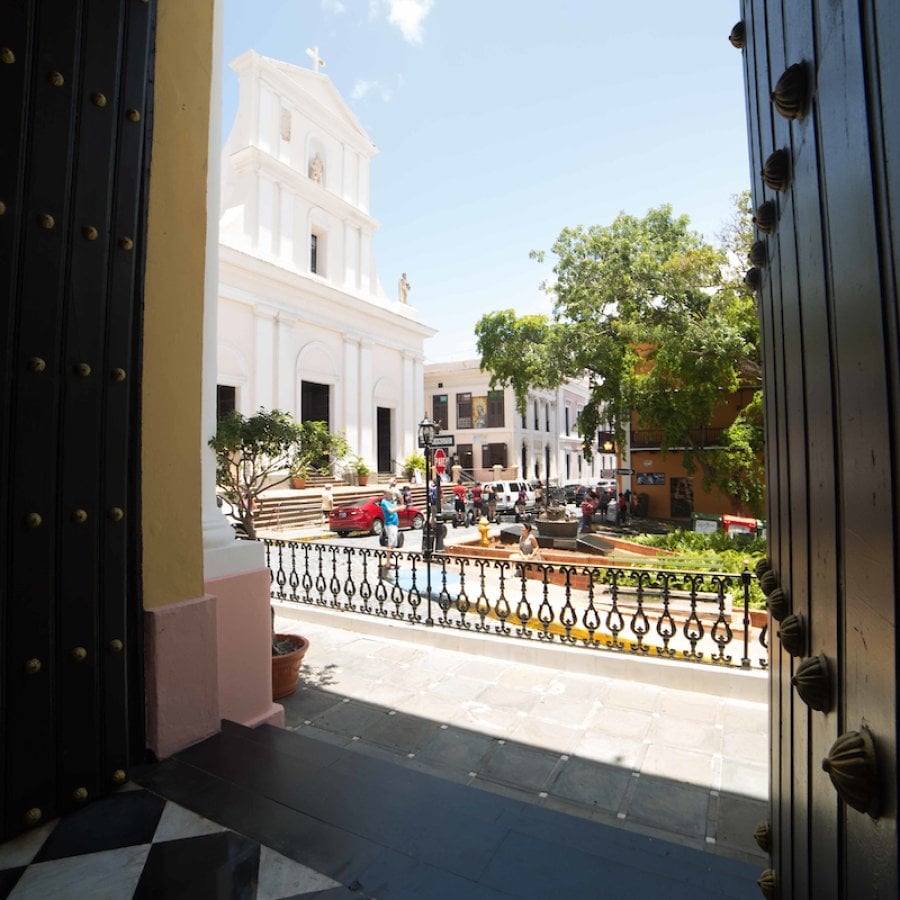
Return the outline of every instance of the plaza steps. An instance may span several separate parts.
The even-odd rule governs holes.
[[[338,882],[315,896],[399,900],[415,898],[478,898],[482,900],[542,900],[547,897],[665,897],[669,900],[757,896],[758,867],[463,784],[326,740],[264,725],[253,729],[223,721],[221,732],[135,775],[135,780],[146,788]]]
[[[360,503],[374,497],[381,497],[385,484],[369,483],[366,487],[344,485],[339,482],[329,481],[323,477],[322,486],[314,486],[307,482],[307,487],[299,490],[269,490],[262,495],[260,509],[255,518],[256,530],[275,531],[321,524],[321,497],[324,484],[331,483],[334,489],[335,506]],[[425,486],[412,485],[412,505],[420,509],[425,509]]]

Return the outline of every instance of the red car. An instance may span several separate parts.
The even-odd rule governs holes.
[[[381,535],[384,525],[384,517],[378,500],[371,499],[359,505],[351,504],[335,507],[331,512],[329,518],[329,527],[331,531],[336,532],[342,537],[354,531],[368,532],[375,535]],[[422,529],[424,521],[424,514],[413,506],[400,505],[398,512],[400,528]]]

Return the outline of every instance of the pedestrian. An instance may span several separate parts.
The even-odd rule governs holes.
[[[496,519],[496,485],[489,483],[485,483],[483,491],[483,503],[486,509],[488,521],[493,523]]]
[[[409,484],[405,484],[401,490],[402,501],[407,508],[412,505],[412,495],[411,488]]]
[[[598,500],[598,511],[600,514],[602,522],[606,523],[609,504],[611,498],[609,492],[604,488],[600,493]]]
[[[328,524],[334,505],[334,497],[331,484],[326,484],[323,489],[321,500],[321,509],[323,524]]]
[[[471,493],[475,522],[480,521],[483,513],[482,509],[483,505],[483,490],[481,484],[477,482],[472,485]]]
[[[527,502],[527,496],[524,485],[521,484],[515,504],[516,521],[518,522],[522,521],[525,513]]]
[[[623,492],[619,492],[617,502],[617,524],[621,526],[625,524],[626,518],[626,500]]]
[[[585,493],[581,506],[582,517],[581,530],[584,533],[589,533],[592,529],[593,518],[596,508],[596,503],[593,491],[589,491]]]
[[[399,503],[401,499],[401,493],[398,485],[396,475],[390,479],[389,485],[389,489],[391,493],[393,499],[395,503]]]
[[[393,567],[393,561],[394,551],[397,546],[399,524],[398,507],[394,499],[393,493],[389,487],[384,491],[383,498],[379,503],[384,519],[384,530],[385,540],[384,544],[386,548],[385,559],[379,570],[379,577],[383,579],[390,579]]]
[[[453,488],[454,502],[454,526],[464,525],[466,516],[466,488],[460,483],[456,483]]]

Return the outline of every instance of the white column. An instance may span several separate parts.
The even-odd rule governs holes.
[[[360,454],[374,471],[375,454],[373,390],[374,383],[373,372],[373,341],[363,338],[360,342],[358,391],[359,397],[359,420]]]
[[[414,360],[413,371],[413,430],[414,440],[417,435],[416,427],[421,418],[427,413],[430,419],[432,410],[425,407],[424,362],[423,356],[416,356]]]
[[[421,417],[416,415],[415,396],[415,359],[414,354],[408,351],[403,351],[401,392],[397,416],[397,423],[398,445],[396,455],[400,463],[412,452],[415,443],[416,425]]]
[[[213,76],[211,92],[207,182],[207,240],[206,244],[202,349],[202,383],[200,444],[201,466],[201,521],[204,557],[204,580],[211,579],[261,568],[265,565],[264,548],[261,543],[235,540],[234,530],[216,505],[215,454],[208,444],[216,429],[217,323],[218,283],[218,235],[220,184],[221,79]],[[222,23],[221,2],[215,2],[212,72],[221,71]]]
[[[295,341],[295,319],[282,312],[277,314],[276,320],[277,340],[277,364],[276,387],[277,409],[289,412],[299,421],[299,400],[296,390],[296,377],[295,364],[297,352]]]
[[[350,448],[354,452],[361,452],[359,422],[360,396],[359,365],[359,339],[349,336],[344,336],[343,391],[343,423],[338,427],[344,427]],[[336,422],[341,422],[336,413]]]
[[[254,376],[253,381],[254,411],[262,407],[268,409],[273,408],[275,396],[274,337],[274,311],[258,304],[254,309]]]

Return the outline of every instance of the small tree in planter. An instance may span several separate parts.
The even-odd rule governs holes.
[[[403,468],[404,476],[409,480],[417,479],[416,473],[421,473],[423,482],[426,465],[424,454],[414,452],[404,461]]]
[[[328,471],[332,459],[343,459],[349,452],[349,446],[343,432],[331,433],[325,421],[307,421],[299,424],[300,436],[296,454],[291,465],[291,477],[306,479],[311,473]]]
[[[357,477],[357,483],[361,486],[367,485],[370,472],[369,468],[361,456],[356,455],[351,460],[350,465]]]
[[[261,408],[257,414],[247,417],[234,410],[219,419],[216,434],[209,442],[216,455],[216,480],[227,500],[231,503],[249,538],[255,539],[253,512],[258,506],[258,499],[264,488],[283,483],[290,475],[286,474],[295,456],[302,431],[289,414],[275,410],[267,411]]]

